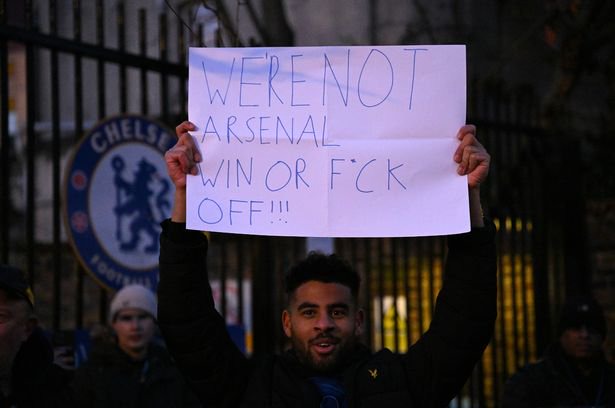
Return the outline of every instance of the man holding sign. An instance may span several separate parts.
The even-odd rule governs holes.
[[[189,132],[198,131],[192,123],[184,122],[176,128],[178,142],[166,155],[167,169],[176,189],[172,217],[164,222],[161,238],[159,300],[159,323],[169,348],[180,368],[206,407],[444,407],[461,389],[490,339],[496,315],[496,264],[493,223],[483,220],[480,199],[480,184],[484,182],[489,170],[490,156],[476,138],[474,125],[463,126],[457,134],[458,146],[451,160],[456,166],[458,174],[468,179],[471,232],[451,236],[442,290],[439,294],[430,328],[404,355],[395,354],[386,349],[373,353],[359,342],[365,314],[357,303],[359,278],[353,269],[335,256],[313,255],[292,268],[286,280],[288,299],[282,318],[283,328],[293,346],[286,353],[256,362],[250,361],[237,350],[227,333],[224,319],[215,311],[206,265],[207,238],[199,232],[186,229],[187,174],[198,175],[203,158]],[[205,151],[207,161],[215,161],[210,152]]]

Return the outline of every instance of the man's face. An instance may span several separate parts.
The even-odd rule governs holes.
[[[14,359],[22,344],[28,338],[32,331],[34,326],[30,314],[28,303],[24,300],[10,299],[4,290],[0,288],[0,376],[6,376],[11,372]]]
[[[364,317],[362,310],[357,309],[349,287],[336,283],[326,283],[315,281],[308,281],[297,288],[291,297],[287,310],[283,311],[282,319],[285,335],[290,338],[293,348],[301,362],[311,368],[321,372],[329,372],[337,369],[345,356],[351,352],[358,340],[361,330]]]
[[[118,312],[112,325],[117,335],[119,347],[130,356],[134,358],[139,358],[146,352],[148,345],[152,339],[155,331],[155,323],[153,317],[148,313],[140,309],[132,308],[125,308]]]
[[[560,343],[565,353],[575,359],[591,359],[599,355],[603,339],[601,334],[595,330],[584,326],[567,328],[560,337]]]

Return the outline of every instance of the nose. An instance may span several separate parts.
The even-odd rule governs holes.
[[[136,316],[134,317],[132,317],[129,322],[130,328],[133,330],[137,330],[141,328],[141,324],[142,322],[140,318]]]
[[[322,331],[326,331],[331,329],[334,327],[333,320],[329,314],[327,313],[321,313],[318,317],[315,322],[315,328],[318,330]]]

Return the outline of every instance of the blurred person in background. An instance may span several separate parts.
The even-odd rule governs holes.
[[[569,299],[562,309],[558,326],[558,339],[549,347],[541,360],[536,363],[527,365],[509,379],[505,386],[501,405],[506,408],[523,407],[615,407],[615,367],[606,360],[602,348],[606,335],[606,322],[602,308],[593,298],[584,296]]]
[[[71,405],[69,387],[70,373],[53,363],[54,357],[52,346],[38,324],[34,309],[34,296],[28,281],[19,269],[6,265],[0,265],[0,407],[63,407]]]
[[[152,291],[140,285],[129,285],[119,290],[111,302],[109,314],[112,328],[115,335],[114,341],[99,341],[93,345],[91,353],[85,364],[77,369],[73,386],[75,399],[78,407],[200,407],[195,397],[188,389],[175,367],[165,348],[155,339],[157,307],[155,296]]]

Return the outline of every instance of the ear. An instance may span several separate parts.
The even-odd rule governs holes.
[[[289,314],[288,310],[284,309],[282,313],[282,323],[284,332],[287,337],[290,338],[292,334],[292,326],[290,312]]]
[[[355,329],[354,331],[356,336],[358,336],[362,334],[364,321],[365,317],[364,310],[362,309],[358,309],[355,314]]]

